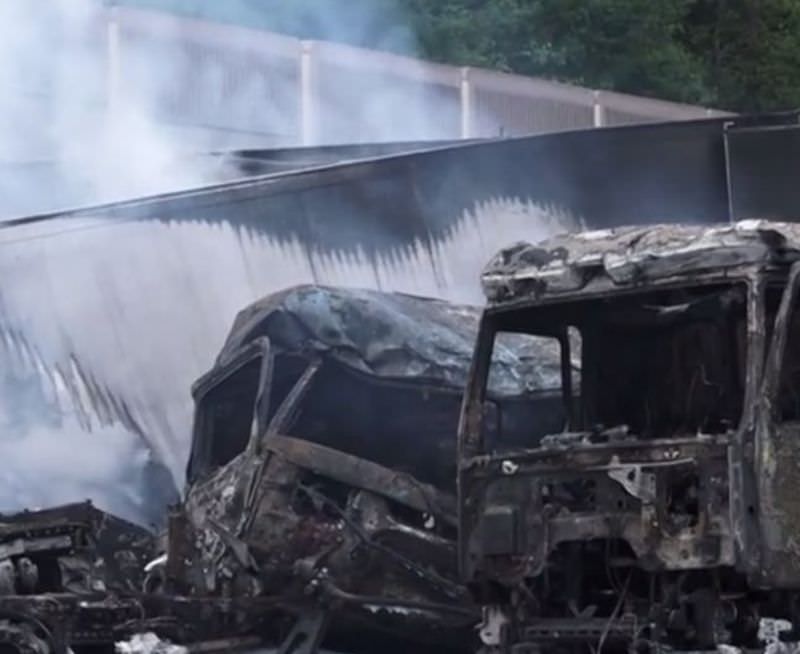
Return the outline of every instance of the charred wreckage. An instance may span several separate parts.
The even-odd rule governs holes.
[[[507,248],[491,261],[481,277],[488,304],[484,310],[405,295],[304,285],[270,296],[240,312],[214,366],[193,388],[196,410],[185,498],[169,512],[166,532],[159,539],[85,504],[0,518],[0,646],[33,653],[95,651],[145,631],[199,652],[273,644],[281,652],[314,652],[321,644],[347,651],[557,652],[746,650],[791,647],[800,625],[800,399],[795,378],[800,372],[800,226],[756,221],[708,227],[664,225],[579,233]]]
[[[184,500],[168,512],[166,532],[155,538],[86,504],[3,518],[16,549],[6,551],[10,579],[18,579],[0,605],[17,608],[8,627],[30,652],[95,651],[146,632],[195,652],[273,645],[285,652],[315,651],[322,640],[341,651],[475,651],[480,645],[475,627],[482,614],[457,574],[456,430],[480,316],[479,309],[406,295],[302,285],[270,296],[240,312],[213,368],[193,386],[196,412]],[[520,338],[498,357],[492,390],[510,414],[519,415],[519,438],[528,437],[534,417],[543,437],[564,422],[560,396],[551,392],[560,376],[556,349],[532,349]],[[48,571],[46,584],[26,583],[29,558]],[[37,541],[39,531],[48,536],[67,530],[73,540]],[[97,543],[109,524],[117,525],[116,536]],[[17,526],[35,522],[41,529],[28,532]],[[75,570],[93,574],[78,585]]]
[[[797,393],[800,368],[800,230],[797,225],[750,221],[715,227],[661,226],[578,233],[533,246],[521,243],[497,254],[481,277],[488,303],[482,321],[459,434],[459,553],[462,577],[483,609],[482,642],[501,651],[698,650],[780,648],[798,640],[800,561],[797,530],[800,523],[800,398]],[[563,429],[520,446],[515,435],[506,434],[503,411],[494,407],[488,391],[493,353],[507,332],[558,344],[562,366],[560,389],[566,419]],[[579,376],[571,363],[580,361]]]

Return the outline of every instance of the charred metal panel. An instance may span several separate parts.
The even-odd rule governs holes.
[[[237,171],[240,177],[262,175],[327,165],[341,164],[350,161],[459,145],[472,141],[452,140],[450,141],[429,141],[340,145],[225,151],[202,156]]]
[[[164,172],[185,170],[192,171],[191,181],[198,184],[217,184],[245,178],[338,164],[360,159],[412,152],[464,143],[464,141],[421,141],[423,142],[375,143],[306,147],[229,150],[214,152],[188,152],[176,154],[166,163]],[[81,176],[85,171],[65,177],[64,162],[56,160],[37,160],[31,161],[0,162],[0,189],[3,193],[3,202],[0,206],[0,221],[25,215],[47,213],[130,197],[128,195],[98,195],[97,185],[89,182],[90,175],[84,180]],[[31,189],[48,188],[48,194],[22,193],[19,189]],[[164,186],[152,189],[153,193],[169,188],[168,180]]]
[[[206,220],[244,222],[265,233],[304,234],[299,225],[281,225],[263,203],[255,216],[239,201],[266,197],[287,190],[303,195],[316,188],[317,192],[304,206],[305,222],[314,215],[331,215],[330,206],[316,200],[342,198],[343,204],[335,219],[365,222],[381,215],[383,210],[399,205],[414,209],[404,215],[402,222],[410,226],[412,238],[431,234],[434,238],[455,227],[463,211],[494,198],[513,198],[543,206],[553,206],[596,227],[679,219],[688,222],[717,222],[729,219],[723,133],[726,125],[739,121],[776,123],[792,119],[784,116],[753,119],[717,119],[567,132],[503,140],[459,144],[341,164],[328,169],[310,169],[276,177],[255,178],[252,182],[225,184],[196,192],[164,194],[153,201],[134,201],[79,211],[78,215],[133,219],[190,220],[200,217]],[[386,180],[379,205],[369,201],[369,187]],[[383,230],[395,220],[381,216]],[[361,247],[381,247],[366,240]],[[368,238],[375,227],[360,232]],[[319,247],[328,248],[328,243],[317,239]],[[210,206],[217,208],[212,213],[202,209]]]
[[[730,213],[733,220],[754,218],[787,221],[797,221],[800,204],[800,189],[796,181],[800,165],[800,129],[796,117],[789,124],[768,126],[738,127],[733,126],[726,130],[725,137],[728,160],[730,187]]]
[[[517,460],[517,467],[511,475],[498,458],[472,470],[467,492],[486,489],[472,501],[479,506],[479,517],[466,526],[466,533],[473,535],[466,554],[465,571],[471,575],[481,566],[488,566],[489,576],[499,576],[509,583],[541,574],[551,556],[561,544],[579,541],[619,539],[627,543],[644,569],[687,569],[734,565],[735,561],[727,510],[727,443],[685,442],[648,446],[643,443],[631,443],[626,447],[594,447],[592,451],[572,452],[568,446],[544,448],[540,455],[525,462]],[[668,509],[669,499],[682,484],[701,487],[694,507],[681,507],[677,501]],[[502,569],[510,560],[501,560],[495,569],[491,558],[502,554],[509,557],[519,555],[521,561],[512,575]],[[521,548],[511,547],[516,538],[515,517],[509,507],[519,510]],[[663,458],[668,446],[672,460]],[[500,544],[508,550],[499,552]]]
[[[151,534],[141,528],[95,508],[90,502],[60,506],[38,511],[28,511],[0,516],[0,559],[3,563],[12,562],[17,566],[16,593],[67,592],[89,594],[106,591],[128,593],[139,592],[144,578],[143,567],[153,557],[155,542]],[[19,568],[22,560],[35,570],[35,583],[28,588]]]
[[[586,289],[596,291],[596,284],[611,288],[622,288],[645,282],[653,284],[670,280],[691,279],[703,274],[711,276],[746,265],[787,264],[800,257],[800,226],[790,222],[753,221],[711,226],[668,224],[592,231],[560,235],[536,244],[520,242],[503,249],[486,266],[481,277],[484,293],[491,304],[499,307],[515,301],[534,301],[540,297],[576,294]]]
[[[762,478],[759,514],[762,557],[760,574],[754,575],[760,585],[767,588],[773,587],[800,586],[800,534],[798,530],[800,521],[800,424],[795,422],[776,425],[770,437],[770,443],[761,454],[759,461],[759,471]]]

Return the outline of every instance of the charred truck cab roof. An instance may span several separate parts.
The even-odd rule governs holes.
[[[459,427],[459,557],[462,576],[486,611],[482,637],[486,646],[549,647],[635,647],[656,643],[678,649],[711,649],[723,644],[749,648],[763,642],[763,620],[780,618],[797,625],[795,589],[800,587],[800,402],[795,401],[794,375],[800,371],[800,325],[794,307],[800,269],[800,225],[749,221],[716,226],[660,225],[568,234],[534,245],[519,243],[500,252],[485,269],[481,279],[488,304],[483,315]],[[557,343],[561,353],[565,425],[561,432],[510,445],[504,438],[502,420],[486,421],[485,390],[498,340],[507,332],[523,333]]]

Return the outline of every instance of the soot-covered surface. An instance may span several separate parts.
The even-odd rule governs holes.
[[[267,336],[278,350],[310,356],[327,356],[356,371],[388,379],[411,379],[461,391],[466,381],[474,346],[480,312],[479,307],[400,293],[384,293],[367,290],[304,285],[271,295],[251,305],[239,313],[218,359],[221,364],[244,345],[260,336]],[[518,338],[496,353],[490,392],[501,395],[521,395],[528,391],[558,388],[560,371],[557,348],[537,349],[528,339]]]
[[[306,366],[316,361],[321,365],[303,398],[290,434],[374,461],[389,468],[406,471],[428,483],[451,489],[454,484],[456,435],[463,389],[467,382],[480,314],[480,308],[405,294],[309,285],[303,285],[275,293],[249,306],[239,314],[215,365],[196,387],[201,408],[220,401],[223,389],[238,390],[246,370],[237,366],[244,348],[258,339],[269,338],[272,366],[272,388],[268,402],[272,413]],[[556,341],[503,333],[492,362],[489,393],[504,441],[530,441],[561,428],[564,414],[560,395],[560,360]],[[188,477],[193,480],[213,463],[204,459],[221,455],[222,451],[207,441],[239,444],[236,452],[226,450],[225,461],[244,449],[252,421],[247,413],[235,435],[230,420],[219,426],[219,436],[197,430]],[[258,379],[249,380],[251,406]],[[240,370],[235,382],[231,369]],[[257,372],[258,362],[247,364]]]

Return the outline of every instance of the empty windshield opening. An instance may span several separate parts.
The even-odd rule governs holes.
[[[579,341],[580,359],[580,407],[570,430],[600,431],[624,427],[622,433],[647,438],[662,438],[699,433],[722,433],[737,426],[742,411],[746,365],[746,286],[729,284],[653,291],[514,310],[513,315],[500,315],[501,324],[533,332],[554,334],[569,328],[576,329],[569,341]]]
[[[591,421],[606,426],[625,424],[637,435],[655,438],[699,432],[720,433],[735,427],[741,414],[744,389],[744,361],[745,341],[744,296],[737,301],[738,294],[680,292],[653,298],[642,297],[639,303],[604,313],[591,328],[594,384],[595,392]]]

